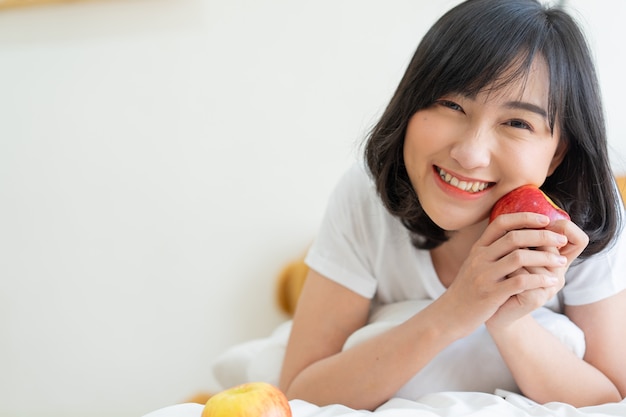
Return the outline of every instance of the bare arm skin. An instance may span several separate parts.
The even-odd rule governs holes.
[[[540,403],[559,401],[578,407],[620,401],[621,397],[613,382],[599,370],[570,351],[553,335],[536,322],[531,316],[527,315],[506,328],[491,334],[523,394]]]
[[[626,344],[626,289],[618,294],[595,303],[577,306],[566,306],[565,312],[568,317],[584,331],[586,338],[586,351],[584,360],[599,370],[610,379],[620,393],[618,401],[626,397],[626,356],[623,351]]]
[[[579,358],[570,351],[555,337],[538,324],[529,314],[519,315],[524,310],[523,303],[515,297],[510,300],[486,323],[488,329],[520,388],[525,395],[538,402],[561,401],[578,407],[620,401],[626,393],[626,360],[622,350],[626,340],[626,291],[606,299],[584,306],[566,306],[565,313],[584,332],[587,346],[584,360]],[[568,237],[568,244],[557,250],[568,259],[567,267],[587,243],[586,236],[573,223],[564,221],[552,228]],[[540,305],[554,295],[553,291],[538,289],[523,294],[526,303]],[[566,268],[528,268],[535,273],[554,274],[562,279]]]
[[[293,327],[281,376],[280,385],[289,398],[300,398],[319,405],[338,403],[351,407],[373,409],[391,397],[397,390],[442,349],[455,339],[451,332],[446,334],[446,325],[439,319],[425,310],[401,325],[380,336],[367,341],[341,353],[342,346],[349,335],[366,324],[370,305],[370,301],[311,270],[308,277],[294,317]]]
[[[355,409],[374,409],[388,399],[437,354],[455,340],[468,335],[492,316],[512,296],[533,290],[554,287],[558,283],[545,274],[523,274],[506,279],[502,278],[524,267],[556,267],[562,265],[560,256],[543,251],[533,251],[525,248],[553,245],[555,233],[520,229],[544,226],[547,219],[531,215],[519,215],[506,222],[495,222],[474,247],[459,271],[453,283],[441,297],[403,323],[376,337],[344,351],[342,347],[348,337],[367,322],[370,306],[370,301],[314,271],[310,272],[297,307],[281,375],[280,386],[289,398],[298,398],[320,405],[340,403]],[[516,230],[507,234],[506,227]]]

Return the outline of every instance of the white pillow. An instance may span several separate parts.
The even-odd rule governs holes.
[[[515,392],[519,391],[513,378],[502,358],[493,340],[483,325],[469,336],[453,343],[441,352],[396,393],[397,397],[415,400],[428,393],[447,391],[477,391],[492,393],[499,389]],[[350,336],[344,345],[346,349],[384,332],[405,321],[428,305],[432,301],[420,300],[411,300],[382,306],[373,312],[370,323]],[[532,313],[533,317],[545,328],[556,336],[580,358],[584,355],[585,348],[584,333],[565,316],[543,307]]]
[[[428,393],[447,391],[479,391],[493,394],[497,389],[515,392],[519,392],[512,376],[485,327],[481,326],[471,335],[448,346],[396,393],[397,397],[415,400]],[[223,389],[246,382],[255,381],[263,381],[278,385],[280,370],[291,328],[291,321],[287,321],[276,328],[269,337],[255,340],[234,346],[217,358],[212,367],[214,377]],[[403,322],[432,302],[411,300],[385,305],[374,309],[368,324],[351,335],[344,344],[344,350],[386,331]],[[565,316],[554,312],[546,308],[541,308],[532,313],[536,320],[549,331],[555,335],[579,357],[583,356],[585,348],[584,333]]]

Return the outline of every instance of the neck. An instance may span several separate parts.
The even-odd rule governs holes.
[[[447,288],[454,280],[459,271],[461,266],[469,254],[472,247],[480,237],[487,225],[487,220],[481,222],[458,231],[450,232],[450,239],[430,252],[434,267],[441,282]]]

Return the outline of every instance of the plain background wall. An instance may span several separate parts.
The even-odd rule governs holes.
[[[210,385],[210,361],[233,344],[268,335],[285,317],[278,311],[274,298],[274,279],[285,263],[301,255],[315,235],[328,195],[338,176],[359,156],[359,143],[387,103],[421,35],[440,14],[458,1],[370,0],[299,2],[283,0],[108,0],[0,11],[0,416],[136,416],[178,402]],[[587,27],[599,64],[616,170],[623,171],[626,148],[623,118],[625,90],[622,73],[626,60],[621,34],[626,1],[570,0]]]

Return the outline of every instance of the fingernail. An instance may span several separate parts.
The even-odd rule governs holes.
[[[546,223],[545,224],[549,223],[550,219],[549,217],[541,214],[536,214],[536,218],[535,216],[537,222],[542,224]]]
[[[567,263],[567,258],[564,256],[558,256],[557,261],[559,264],[564,265]]]
[[[549,276],[547,278],[547,283],[550,285],[554,285],[558,283],[559,281],[559,279],[557,277]]]

